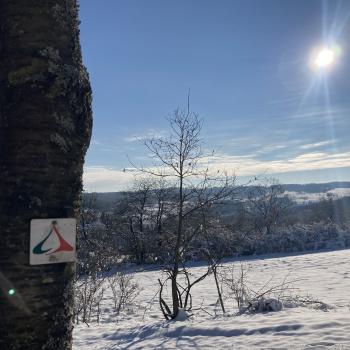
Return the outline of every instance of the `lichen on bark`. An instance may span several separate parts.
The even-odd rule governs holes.
[[[74,263],[29,266],[29,225],[32,218],[78,217],[84,158],[90,140],[92,123],[91,102],[91,91],[87,72],[82,63],[79,39],[77,4],[75,0],[0,0],[0,170],[2,179],[0,185],[0,286],[6,283],[17,291],[14,299],[0,292],[0,350],[41,349],[67,350],[71,348],[73,287]]]

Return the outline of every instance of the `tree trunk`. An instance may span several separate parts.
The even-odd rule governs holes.
[[[0,0],[0,213],[0,350],[23,349],[29,350],[44,349],[66,350],[71,348],[74,263],[65,263],[29,266],[30,220],[34,218],[59,218],[78,217],[81,188],[81,180],[84,158],[90,139],[92,122],[91,111],[91,92],[87,73],[81,61],[76,0]]]
[[[225,309],[223,300],[221,290],[218,279],[217,274],[217,265],[213,265],[212,269],[215,281],[217,291],[220,304],[223,314],[225,314]]]
[[[176,318],[178,314],[180,305],[179,294],[178,296],[177,279],[179,270],[179,266],[181,257],[180,254],[182,239],[183,212],[183,205],[184,201],[183,194],[183,169],[181,159],[180,160],[180,172],[179,195],[179,208],[178,219],[177,234],[175,250],[174,265],[173,265],[171,282],[172,288],[173,318]]]

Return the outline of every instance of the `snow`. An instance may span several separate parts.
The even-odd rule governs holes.
[[[291,280],[296,280],[293,284],[294,292],[301,296],[310,295],[329,305],[328,311],[316,308],[300,307],[284,307],[281,311],[235,316],[234,304],[226,299],[227,315],[223,316],[217,304],[217,295],[213,276],[208,277],[193,288],[194,302],[194,309],[202,306],[207,312],[196,310],[188,320],[180,322],[172,322],[163,320],[158,304],[157,292],[158,288],[157,278],[161,277],[161,271],[157,270],[140,272],[135,273],[135,279],[143,288],[136,301],[137,306],[116,319],[112,317],[113,301],[109,291],[105,293],[104,306],[104,316],[100,324],[92,323],[88,326],[81,324],[75,326],[73,349],[95,350],[129,349],[221,349],[350,349],[350,273],[349,250],[338,251],[286,256],[266,256],[255,259],[247,259],[245,263],[250,266],[249,280],[261,286],[272,278],[274,282],[281,283],[287,276]],[[196,263],[190,270],[195,275],[199,275],[207,270],[205,264]],[[227,260],[225,264],[233,263]]]
[[[283,308],[283,302],[279,300],[276,298],[270,298],[264,299],[266,298],[262,298],[260,299],[259,299],[255,308],[255,309],[260,312],[275,311],[273,312],[281,311]]]
[[[326,192],[329,193],[339,198],[343,197],[350,196],[350,188],[337,188],[333,189]]]
[[[178,321],[179,322],[188,320],[189,316],[185,309],[181,308],[180,308],[178,313],[175,319],[175,321]]]
[[[345,197],[350,196],[350,188],[334,188],[336,189],[332,189],[325,192],[311,193],[301,192],[289,191],[285,191],[282,195],[287,196],[298,204],[304,204],[322,201],[323,200],[332,199],[336,200]]]

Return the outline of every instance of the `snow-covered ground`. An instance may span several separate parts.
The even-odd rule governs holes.
[[[334,199],[334,200],[350,196],[350,188],[337,188],[325,192],[313,193],[299,192],[289,191],[285,191],[283,195],[287,196],[297,203],[298,204],[303,204],[315,202],[318,202],[322,200],[330,199]]]
[[[103,350],[114,349],[229,349],[350,349],[350,250],[338,251],[289,256],[268,257],[246,260],[250,268],[248,279],[261,286],[271,278],[273,283],[279,284],[288,276],[288,280],[295,280],[292,293],[304,296],[308,294],[332,307],[327,311],[305,307],[284,308],[282,311],[234,316],[234,303],[227,298],[226,305],[228,309],[228,316],[223,316],[216,304],[217,296],[213,277],[209,276],[194,288],[193,295],[197,303],[194,308],[198,307],[203,303],[202,308],[209,312],[198,311],[187,321],[170,322],[163,320],[158,307],[158,299],[155,295],[158,289],[157,279],[161,274],[160,270],[135,273],[135,279],[143,288],[136,301],[137,306],[129,314],[125,314],[116,321],[111,315],[113,311],[111,295],[107,293],[104,302],[104,318],[99,325],[92,323],[88,326],[79,324],[74,328],[74,350],[82,349],[86,350],[95,349]],[[190,269],[195,276],[206,270],[206,266],[198,264]]]

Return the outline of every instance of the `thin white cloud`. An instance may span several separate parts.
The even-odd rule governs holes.
[[[167,135],[166,131],[165,130],[155,129],[150,129],[140,134],[135,134],[128,136],[124,138],[124,141],[128,142],[132,142],[146,140],[152,138],[161,138]]]
[[[301,111],[295,114],[289,114],[279,117],[279,119],[288,120],[297,120],[302,119],[309,120],[313,119],[318,121],[323,120],[320,118],[327,119],[335,119],[347,117],[348,112],[349,114],[349,109],[345,108],[332,108],[328,109],[316,107],[312,109],[307,111]]]
[[[212,157],[202,158],[198,164],[204,167],[208,166],[214,173],[227,171],[229,173],[234,173],[238,176],[254,176],[264,174],[286,173],[310,170],[317,170],[335,168],[350,167],[350,151],[335,154],[324,152],[312,152],[306,153],[287,159],[266,161],[247,156],[234,156],[226,154],[217,154]],[[100,166],[85,167],[83,177],[85,190],[99,192],[121,191],[130,186],[134,178],[135,172],[131,171],[132,169],[121,170]],[[155,168],[147,168],[150,170],[155,170]],[[167,173],[166,168],[163,173]]]
[[[326,140],[328,141],[324,141],[315,143],[305,144],[300,146],[299,148],[302,149],[307,149],[318,148],[324,146],[329,145],[335,142],[333,141],[335,140]]]
[[[287,148],[287,146],[285,145],[271,144],[269,145],[261,146],[261,148],[255,152],[258,154],[270,153],[275,151]]]
[[[266,103],[269,105],[281,105],[285,106],[288,103],[294,103],[302,101],[303,95],[302,93],[296,93],[298,94],[293,94],[289,96],[286,96],[280,99],[272,100]]]
[[[84,168],[83,180],[84,186],[84,190],[91,192],[107,192],[120,191],[124,190],[132,183],[133,177],[132,172],[122,170],[115,169],[101,166],[88,166]]]
[[[281,160],[261,160],[254,158],[249,158],[233,156],[225,154],[217,155],[211,158],[203,159],[202,162],[209,165],[214,171],[220,170],[221,171],[235,171],[238,176],[254,176],[263,173],[283,173],[308,170],[317,170],[330,168],[345,167],[350,166],[350,152],[339,153],[335,154],[323,152],[311,152]]]

